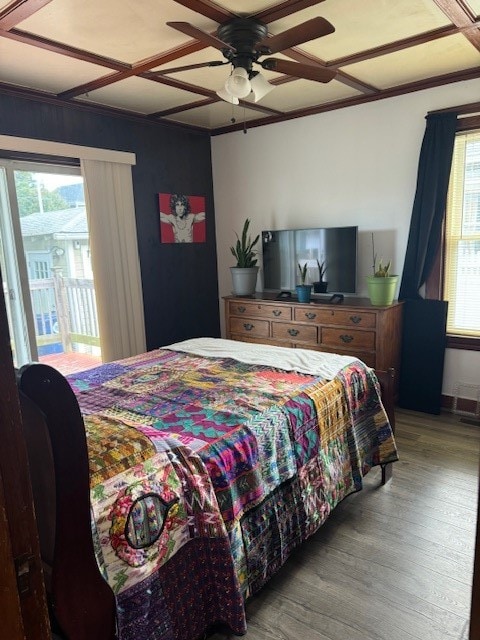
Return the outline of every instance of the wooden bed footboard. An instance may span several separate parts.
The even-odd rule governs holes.
[[[59,630],[67,638],[78,640],[112,640],[116,639],[115,601],[113,593],[101,575],[96,562],[92,538],[89,492],[89,470],[87,446],[83,421],[75,395],[65,378],[53,368],[41,363],[23,366],[17,377],[34,494],[35,507],[38,521],[45,580],[54,627],[58,623]]]

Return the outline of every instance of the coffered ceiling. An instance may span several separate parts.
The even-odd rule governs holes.
[[[55,101],[81,103],[133,113],[147,118],[190,126],[218,133],[246,126],[250,127],[464,80],[480,77],[480,0],[241,0],[10,0],[0,0],[0,91],[38,94]],[[225,57],[220,44],[196,37],[203,32],[218,37],[217,27],[237,16],[247,16],[260,20],[267,25],[269,36],[274,36],[320,16],[333,25],[335,32],[274,52],[274,58],[335,71],[335,77],[327,83],[297,78],[287,74],[259,68],[264,77],[276,87],[256,104],[251,93],[236,106],[221,100],[215,92],[223,86],[231,71],[231,65]],[[188,35],[167,22],[188,23]],[[217,67],[202,64],[214,61],[225,62]]]

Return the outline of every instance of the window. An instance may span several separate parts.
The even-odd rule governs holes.
[[[15,162],[42,164],[41,173],[47,172],[46,164],[62,165],[70,174],[74,168],[88,186],[88,210],[89,240],[86,247],[82,247],[82,229],[72,222],[68,234],[55,235],[55,242],[50,248],[53,258],[84,270],[83,279],[91,280],[92,268],[90,258],[96,256],[95,275],[95,298],[98,303],[98,332],[86,334],[86,319],[77,314],[80,322],[75,329],[73,338],[94,337],[92,346],[96,347],[97,335],[103,361],[112,361],[145,352],[146,344],[142,290],[133,192],[132,167],[136,161],[134,153],[39,140],[0,135],[0,154],[6,157],[0,164]],[[16,362],[26,362],[35,357],[35,323],[27,283],[27,255],[33,247],[28,242],[22,244],[22,230],[19,221],[18,199],[15,195],[16,181],[11,167],[0,166],[0,216],[3,228],[0,234],[0,259],[4,295],[11,310],[11,326],[18,327],[18,336],[13,336]],[[54,318],[53,309],[50,327],[58,326],[61,332],[61,315]],[[65,249],[63,240],[73,241],[73,253]],[[78,202],[78,189],[72,189],[75,206]],[[26,345],[25,354],[19,354],[22,343]],[[9,267],[9,279],[5,279],[6,266]],[[89,313],[92,305],[89,301],[88,305]]]
[[[457,134],[453,156],[447,204],[445,227],[444,280],[443,296],[449,303],[447,323],[447,335],[480,338],[480,129]]]
[[[89,247],[90,239],[84,199],[83,180],[78,167],[0,159],[0,262],[14,364],[18,367],[35,359],[48,364],[67,374],[101,363],[100,333]]]

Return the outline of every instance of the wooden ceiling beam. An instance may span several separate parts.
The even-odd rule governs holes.
[[[214,96],[217,97],[215,93],[208,89],[194,85],[172,78],[163,75],[155,76],[148,76],[141,73],[139,77],[156,82],[160,84],[197,94],[210,98]]]
[[[375,93],[379,90],[375,87],[359,80],[348,74],[340,70],[337,70],[337,75],[334,79],[365,94]],[[311,55],[294,48],[292,48],[281,52],[285,55],[300,63],[323,67],[327,68],[331,66],[325,63],[324,61]]]
[[[475,17],[474,13],[463,0],[434,0],[435,3],[454,25],[459,26],[463,26],[474,21]]]
[[[426,79],[380,91],[375,94],[355,96],[292,112],[280,112],[278,116],[270,116],[257,121],[248,121],[248,128],[284,121],[308,115],[312,115],[393,97],[439,86],[480,78],[480,68],[475,68]],[[87,102],[73,100],[66,102],[68,106],[95,113],[115,115],[138,122],[151,122],[153,127],[157,121],[147,116],[125,110]],[[66,103],[53,94],[47,95],[41,91],[13,86],[9,84],[0,83],[0,92],[55,105]],[[171,120],[163,120],[162,123],[167,126],[186,128],[196,131],[203,131],[215,135],[243,129],[243,123],[219,127],[211,130],[206,128],[193,125],[181,124]],[[259,105],[244,103],[249,108],[258,108]],[[290,80],[281,78],[283,82]]]
[[[80,49],[20,30],[16,29],[5,31],[0,29],[0,36],[33,46],[72,58],[93,64],[113,69],[119,71],[131,69],[132,65],[105,57]]]
[[[164,76],[150,77],[152,76],[142,76],[153,81],[187,91],[205,96],[208,99],[204,101],[199,101],[178,106],[168,110],[168,114],[186,111],[199,106],[204,106],[217,102],[221,102],[215,91],[206,89]],[[283,113],[282,111],[240,99],[240,104],[250,109],[271,115],[279,115]],[[160,114],[165,115],[165,111],[149,114],[150,117],[159,117]]]
[[[381,91],[376,87],[360,80],[342,70],[337,70],[337,74],[334,79],[339,82],[362,93],[367,95],[376,94]]]
[[[411,37],[340,58],[332,60],[327,63],[315,58],[300,51],[292,49],[285,53],[297,61],[307,64],[318,64],[332,68],[337,68],[377,57],[444,37],[468,30],[480,27],[480,22],[478,20],[468,26],[459,28],[454,26],[444,27]],[[56,53],[94,64],[112,69],[116,71],[126,71],[134,68],[130,64],[102,56],[33,34],[14,28],[8,31],[0,29],[0,36]],[[192,44],[176,49],[169,60],[165,59],[165,62],[174,61],[192,52]],[[186,52],[185,47],[191,49]],[[200,47],[194,49],[200,51]]]
[[[155,112],[148,115],[149,118],[159,118],[184,112],[192,109],[211,105],[222,101],[212,91],[213,95],[210,99],[197,101],[181,106],[162,111]],[[257,104],[241,100],[240,105],[250,109],[270,115],[281,116],[284,112]]]
[[[287,16],[325,1],[326,0],[285,0],[276,5],[251,15],[251,16],[268,24]],[[174,0],[179,4],[189,9],[221,24],[237,16],[244,15],[241,11],[237,12],[231,12],[208,0]]]
[[[329,61],[326,66],[330,67],[337,68],[375,58],[419,45],[424,44],[437,39],[453,35],[459,32],[459,29],[453,26],[446,26],[427,32],[382,45],[366,50]]]
[[[253,15],[253,17],[268,24],[297,12],[324,2],[326,0],[286,0],[273,7],[270,7]]]
[[[77,86],[58,94],[58,98],[69,99],[109,85],[120,81],[129,77],[136,76],[155,67],[168,63],[181,57],[198,51],[204,48],[203,44],[197,41],[191,41],[191,42],[178,48],[141,61],[132,65],[130,69],[116,73],[107,75],[90,82]]]
[[[434,0],[435,3],[452,23],[458,28],[469,27],[475,24],[476,21],[476,17],[472,10],[464,0]],[[477,28],[474,29],[462,30],[464,36],[476,49],[480,51],[480,30]]]
[[[435,87],[477,78],[480,77],[480,68],[476,68],[454,73],[446,74],[421,81],[416,81],[388,89],[382,90],[375,94],[356,96],[336,101],[284,113],[283,116],[266,118],[258,121],[252,121],[247,124],[249,128],[275,123],[281,122],[306,116],[319,114],[335,110],[367,103]],[[238,123],[231,125],[220,127],[211,131],[211,135],[217,135],[243,129],[243,124]]]
[[[280,116],[284,114],[285,112],[269,107],[256,103],[240,99],[240,106],[246,107],[248,109],[252,110],[271,115],[275,115]]]
[[[0,28],[7,31],[11,29],[21,22],[35,13],[51,2],[53,0],[14,0],[1,10],[0,11]]]
[[[225,22],[225,21],[234,17],[234,15],[225,9],[214,3],[209,0],[174,0],[179,4],[203,16],[219,23]]]
[[[208,106],[216,102],[216,100],[212,98],[207,98],[209,99],[201,100],[184,105],[168,109],[163,111],[159,111],[148,114],[147,118],[148,117],[153,119],[165,117],[179,113],[191,110],[199,107]]]
[[[61,92],[57,97],[67,100],[121,81],[131,76],[140,76],[151,69],[180,59],[185,56],[205,48],[205,44],[195,40],[169,51],[138,62],[132,65],[101,56],[13,28],[9,30],[0,30],[0,35],[17,41],[114,70],[115,72]],[[374,58],[460,32],[480,37],[479,24],[467,9],[462,0],[434,0],[454,24],[454,26],[445,27],[337,59],[327,63],[296,48],[285,50],[283,54],[298,62],[325,67],[338,69],[336,80],[366,95],[382,93],[375,87],[359,80],[343,71],[339,67]],[[274,20],[318,3],[324,0],[286,0],[273,7],[256,15],[266,21]],[[209,0],[175,0],[180,4],[213,20],[224,21],[233,15]],[[5,19],[11,15],[19,16],[21,11],[33,13],[51,0],[15,0],[0,13]],[[201,95],[208,96],[208,90],[169,78],[165,83]],[[273,84],[281,84],[296,79],[287,76],[274,80]]]

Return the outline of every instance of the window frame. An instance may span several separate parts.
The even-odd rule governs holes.
[[[443,300],[443,295],[444,273],[445,268],[444,261],[445,239],[445,223],[443,223],[441,239],[434,264],[430,274],[425,283],[425,297],[428,299]],[[446,334],[446,344],[447,348],[463,350],[480,351],[480,337],[469,337],[452,334]],[[466,132],[472,130],[480,129],[480,114],[474,116],[458,117],[456,132]]]

